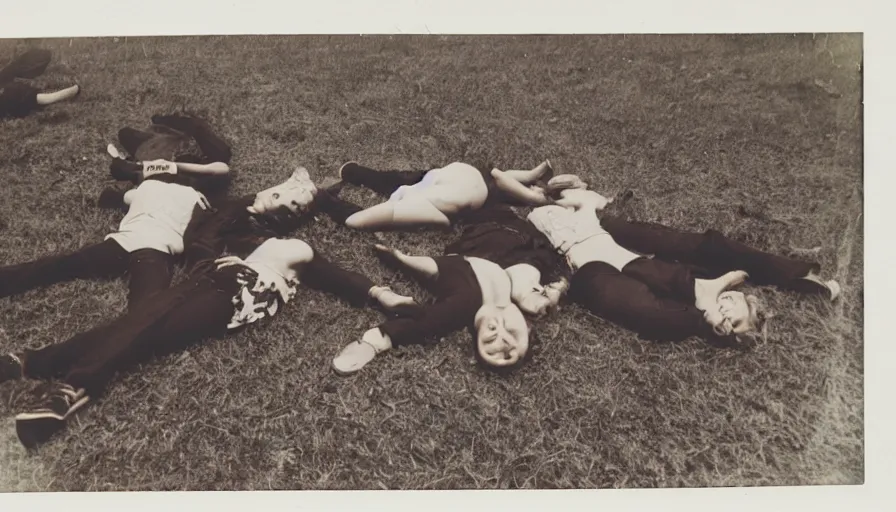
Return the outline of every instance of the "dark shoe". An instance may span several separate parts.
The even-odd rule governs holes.
[[[833,301],[837,299],[841,292],[841,288],[838,282],[834,280],[823,281],[815,275],[811,274],[801,278],[797,279],[789,284],[788,288],[796,292],[813,295],[819,295],[827,298],[828,300]]]
[[[14,354],[7,354],[0,357],[0,383],[12,380],[17,380],[23,378],[23,366],[20,358]]]
[[[90,400],[83,389],[76,390],[67,384],[59,383],[52,383],[47,392],[41,396],[36,405],[29,410],[16,415],[16,431],[20,441],[26,448],[31,449],[47,441],[54,435],[64,429],[69,416],[84,406]]]
[[[356,162],[351,161],[346,163],[341,166],[338,172],[338,176],[340,181],[357,185],[356,180],[353,181],[356,172],[364,168]]]

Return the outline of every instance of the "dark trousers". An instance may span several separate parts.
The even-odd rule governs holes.
[[[59,379],[75,387],[85,388],[89,396],[98,397],[116,374],[157,357],[183,350],[206,339],[223,337],[228,331],[227,326],[234,312],[233,298],[240,286],[237,280],[239,268],[235,266],[215,270],[214,259],[208,258],[197,262],[191,270],[191,277],[181,284],[155,294],[130,311],[111,322],[74,336],[64,342],[26,351],[23,358],[26,377],[38,379]],[[303,270],[300,281],[312,288],[334,294],[356,306],[364,305],[368,299],[368,292],[373,282],[361,274],[343,269],[317,254]]]
[[[763,252],[730,239],[714,229],[699,233],[688,232],[653,223],[633,222],[616,217],[603,216],[600,223],[619,245],[654,258],[640,258],[631,262],[620,271],[606,263],[592,262],[578,270],[571,281],[570,296],[596,314],[650,339],[676,341],[692,336],[715,337],[714,333],[703,319],[703,312],[694,307],[694,278],[712,279],[732,270],[745,270],[755,283],[790,288],[797,279],[818,268],[817,263],[799,261]]]
[[[128,153],[141,160],[164,159],[174,159],[179,162],[198,163],[223,162],[228,164],[232,156],[232,151],[228,144],[220,137],[204,122],[186,122],[176,127],[186,135],[193,138],[202,153],[202,156],[185,154],[181,155],[174,154],[184,141],[183,137],[173,133],[158,133],[139,130],[128,127],[120,129],[118,135],[119,141]]]
[[[605,262],[592,262],[584,265],[573,275],[569,292],[570,298],[583,305],[594,314],[635,332],[645,338],[658,341],[679,341],[691,336],[712,337],[713,333],[710,326],[703,320],[703,312],[694,307],[694,275],[688,267],[655,259],[639,258],[628,264],[620,271]]]
[[[773,285],[789,289],[796,280],[820,268],[817,263],[801,261],[763,252],[733,240],[715,230],[698,233],[684,231],[654,223],[628,221],[618,217],[603,216],[600,223],[619,245],[642,254],[651,254],[660,259],[698,267],[703,271],[701,277],[715,278],[731,270],[742,270],[748,273],[752,282],[761,285]]]
[[[113,377],[118,373],[156,357],[182,350],[204,339],[223,336],[234,310],[232,299],[238,287],[234,274],[216,271],[194,277],[176,286],[161,292],[144,302],[140,309],[135,309],[111,322],[79,334],[61,343],[48,345],[36,350],[26,350],[23,359],[25,377],[37,379],[57,379],[77,388],[84,388],[88,395],[95,398],[102,394]]]
[[[410,185],[419,182],[428,171],[408,171],[390,170],[380,171],[355,164],[350,164],[343,167],[342,178],[343,182],[368,188],[382,195],[390,195],[401,186]],[[315,208],[329,216],[339,224],[344,224],[350,216],[362,210],[360,206],[340,198],[337,192],[321,189],[315,198]]]
[[[313,260],[304,267],[300,278],[301,282],[310,288],[327,293],[330,293],[356,307],[362,307],[370,302],[369,290],[376,284],[363,274],[345,269],[329,261],[316,250]]]
[[[96,244],[90,245],[71,253],[45,257],[29,262],[0,267],[0,298],[23,293],[30,290],[76,279],[110,279],[129,275],[129,285],[128,304],[129,309],[135,308],[144,300],[161,290],[167,289],[172,279],[173,256],[153,249],[143,249],[129,253],[114,240],[110,239]]]
[[[437,342],[440,338],[472,325],[476,313],[482,305],[481,291],[471,266],[461,255],[433,257],[437,265],[439,275],[432,277],[409,269],[396,260],[387,262],[403,269],[436,296],[436,302],[423,308],[420,314],[412,318],[396,318],[387,320],[379,326],[380,331],[390,337],[392,345],[396,347],[414,344],[423,344]]]
[[[206,164],[213,162],[229,163],[232,157],[232,151],[228,144],[212,130],[206,121],[190,117],[174,116],[154,116],[153,120],[177,131],[161,131],[165,129],[159,126],[159,131],[144,131],[125,127],[118,132],[119,143],[138,161],[161,159],[184,163]],[[231,183],[231,175],[211,175],[180,173],[177,182],[194,188],[202,192],[210,199],[224,197]],[[142,168],[131,162],[114,159],[110,165],[110,172],[115,180],[138,182],[142,179]],[[198,151],[191,147],[191,139],[199,147]]]
[[[380,194],[388,196],[402,186],[409,186],[421,181],[428,170],[411,170],[407,171],[399,170],[377,170],[355,164],[351,164],[344,167],[342,175],[342,179],[347,183],[365,187],[375,191]]]
[[[7,118],[23,118],[38,108],[37,97],[39,90],[29,85],[18,82],[11,82],[5,85],[0,84],[0,119]]]

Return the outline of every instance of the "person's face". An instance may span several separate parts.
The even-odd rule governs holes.
[[[721,294],[717,302],[720,312],[724,318],[723,329],[730,334],[742,334],[751,330],[752,326],[750,323],[750,310],[745,296],[742,292],[734,291],[728,291]]]
[[[509,366],[517,363],[525,356],[528,349],[528,327],[522,314],[516,306],[512,305],[502,309],[484,306],[477,312],[477,349],[482,360],[489,365],[499,367]]]
[[[256,194],[254,202],[249,211],[256,214],[271,213],[281,208],[285,208],[296,214],[308,209],[318,191],[310,178],[308,171],[304,168],[298,168],[288,180],[283,183],[262,191]]]

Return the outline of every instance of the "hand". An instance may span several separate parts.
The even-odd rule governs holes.
[[[721,336],[727,336],[731,331],[730,321],[727,321],[718,309],[709,309],[704,312],[704,319],[708,324],[712,326],[714,332]]]
[[[225,256],[215,260],[216,269],[220,269],[228,266],[239,265],[246,265],[245,261],[237,256]]]
[[[203,193],[197,191],[199,198],[197,201],[199,206],[205,211],[212,210],[211,204],[207,198]]]

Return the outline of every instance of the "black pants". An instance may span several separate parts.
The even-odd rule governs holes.
[[[369,303],[371,299],[369,295],[370,289],[375,286],[374,282],[365,275],[345,269],[329,261],[319,252],[315,251],[315,255],[311,262],[306,265],[302,272],[300,279],[302,283],[313,289],[334,295],[344,300],[354,307],[361,307]]]
[[[744,270],[750,274],[750,279],[758,284],[790,288],[796,280],[819,267],[817,263],[803,262],[763,252],[732,240],[715,230],[699,233],[688,232],[653,223],[632,222],[616,217],[601,217],[601,224],[620,246],[640,253],[655,255],[652,259],[640,258],[631,262],[620,271],[606,263],[592,262],[578,270],[571,281],[570,296],[596,314],[650,339],[676,341],[692,336],[713,337],[713,331],[703,319],[703,312],[694,307],[694,278],[712,279],[732,270]]]
[[[395,170],[379,171],[356,164],[352,164],[343,167],[342,178],[343,182],[369,188],[382,195],[390,195],[401,186],[410,185],[419,182],[428,171],[401,171]],[[321,188],[315,198],[314,208],[326,214],[339,224],[345,224],[346,220],[353,214],[363,210],[360,206],[338,197],[338,192],[332,192]]]
[[[125,150],[139,160],[167,159],[182,162],[194,163],[229,162],[232,156],[232,151],[228,144],[220,137],[203,121],[181,123],[177,128],[195,141],[202,155],[188,154],[178,154],[178,151],[186,141],[183,136],[173,133],[162,133],[139,130],[128,127],[120,129],[117,137]]]
[[[116,374],[156,357],[176,352],[204,339],[223,336],[234,311],[232,299],[238,287],[234,272],[215,272],[195,277],[155,295],[138,309],[134,309],[111,322],[79,334],[61,343],[48,345],[36,350],[26,350],[23,359],[25,376],[34,379],[57,379],[77,388],[84,388],[88,395],[95,398],[101,395]]]
[[[451,255],[434,257],[438,270],[438,275],[434,277],[415,272],[396,261],[390,261],[392,265],[398,266],[411,275],[436,296],[436,302],[423,308],[422,314],[412,318],[397,318],[388,320],[379,326],[380,331],[390,337],[392,345],[396,347],[413,344],[423,344],[437,342],[442,337],[472,325],[476,313],[482,305],[481,289],[471,266],[462,256]]]
[[[39,90],[29,85],[18,82],[11,82],[5,85],[0,84],[0,119],[7,118],[21,118],[26,116],[38,108],[37,97]]]
[[[0,267],[0,298],[23,293],[30,290],[76,279],[111,279],[129,275],[128,309],[133,309],[146,299],[161,290],[167,289],[172,279],[173,256],[154,249],[143,249],[129,253],[114,240],[110,239],[96,244],[90,245],[71,253],[45,257],[29,262]]]
[[[233,266],[215,270],[214,259],[203,259],[191,269],[191,277],[180,284],[155,294],[127,313],[106,324],[76,335],[61,343],[48,345],[36,350],[27,350],[23,356],[25,376],[37,379],[59,379],[77,388],[86,388],[88,396],[97,397],[102,393],[116,374],[156,357],[180,351],[210,338],[220,338],[228,333],[227,326],[234,312],[233,298],[240,286],[237,280],[238,267]],[[301,282],[312,288],[334,294],[356,306],[364,305],[368,299],[368,291],[374,284],[363,275],[343,269],[316,254],[313,260],[302,271]]]
[[[818,271],[820,267],[817,263],[800,261],[760,251],[733,240],[715,230],[698,233],[684,231],[654,223],[628,221],[618,217],[603,216],[600,223],[620,246],[642,254],[651,254],[662,260],[690,265],[703,277],[714,278],[732,270],[742,270],[748,273],[752,282],[761,285],[772,285],[790,289],[795,281],[813,271]]]
[[[569,292],[570,298],[584,306],[594,314],[635,332],[645,338],[658,341],[679,341],[691,336],[714,337],[711,327],[703,320],[703,312],[694,307],[694,275],[688,267],[655,259],[639,258],[627,264],[621,271],[606,263],[594,262],[586,264],[573,275]]]
[[[387,196],[392,194],[396,190],[402,186],[410,186],[422,180],[428,170],[411,170],[407,171],[397,170],[376,170],[355,164],[346,166],[343,170],[342,179],[347,183],[363,186],[383,195]]]
[[[163,159],[175,162],[205,164],[213,162],[229,163],[232,157],[232,151],[228,144],[203,120],[197,118],[181,116],[154,116],[152,121],[162,123],[154,127],[155,131],[143,131],[127,127],[120,130],[118,136],[120,142],[127,152],[139,161]],[[210,199],[224,197],[231,183],[231,175],[208,175],[179,173],[177,182],[194,188],[202,192]],[[142,167],[114,158],[110,165],[111,174],[115,180],[138,182],[142,179]],[[192,147],[193,142],[198,148]]]

